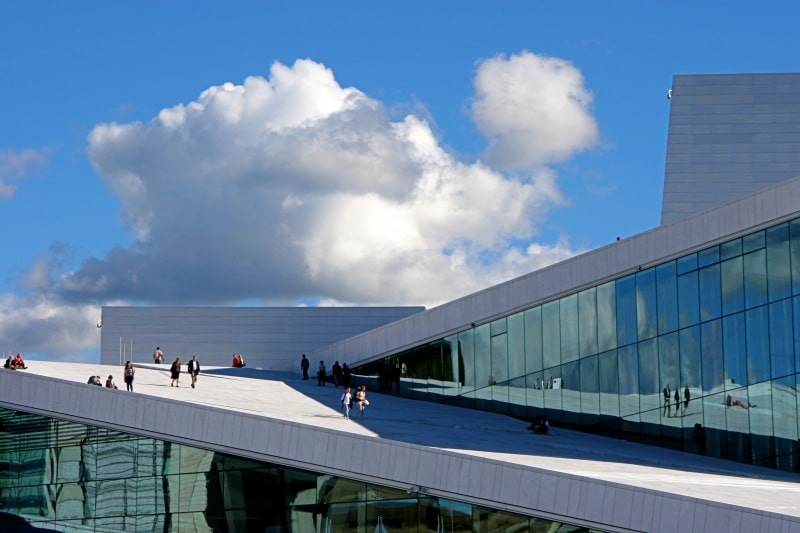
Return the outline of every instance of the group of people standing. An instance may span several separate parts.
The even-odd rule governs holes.
[[[680,387],[676,388],[673,393],[670,388],[670,384],[667,384],[663,390],[663,396],[664,400],[663,413],[668,417],[685,415],[690,401],[691,395],[688,385],[685,386],[683,392],[683,409],[681,412],[681,396]],[[672,415],[671,408],[671,402],[674,398],[675,411],[674,415]]]
[[[334,384],[337,389],[340,384],[349,388],[352,375],[352,369],[347,364],[341,365],[336,360],[331,369]],[[324,361],[320,360],[316,374],[318,386],[325,386],[327,381],[327,370]],[[310,362],[305,354],[302,354],[300,363],[303,380],[309,380],[309,375]]]

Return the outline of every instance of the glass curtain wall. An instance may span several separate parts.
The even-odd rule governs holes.
[[[526,516],[408,491],[255,461],[170,442],[0,408],[0,531],[54,531],[229,532],[345,532],[370,533],[381,531],[414,533],[427,532],[598,531],[541,518]]]
[[[397,390],[405,396],[430,399],[532,419],[545,413],[553,422],[618,437],[792,471],[800,471],[798,408],[798,372],[800,368],[800,219],[796,219],[656,265],[623,275],[617,279],[468,329],[435,342],[355,369],[368,383],[382,364],[425,368],[417,359],[423,353],[425,361],[440,361],[447,373],[402,375]]]

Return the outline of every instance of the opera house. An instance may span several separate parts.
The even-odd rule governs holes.
[[[800,338],[800,74],[677,75],[673,78],[661,226],[434,308],[316,308],[103,308],[100,365],[31,361],[27,371],[0,371],[0,525],[4,530],[109,531],[431,532],[617,531],[800,531],[800,462],[798,406]],[[370,404],[363,416],[345,419],[329,369],[335,360],[353,368],[353,385],[366,385]],[[168,356],[197,354],[204,365],[197,387],[169,387],[168,366],[152,364],[152,349],[160,343]],[[313,373],[320,359],[328,366],[325,387],[299,376],[300,353],[307,353]],[[137,367],[133,393],[124,390],[121,363],[130,359]],[[87,385],[87,377],[114,374],[119,390]],[[545,415],[551,424],[547,434],[533,434],[527,424]],[[231,353],[246,353],[247,368],[230,368]]]

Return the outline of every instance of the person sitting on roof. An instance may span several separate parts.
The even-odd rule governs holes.
[[[20,353],[17,353],[13,360],[13,368],[18,369],[27,369],[27,366],[26,366],[22,357]]]
[[[88,384],[102,386],[102,382],[101,381],[100,376],[91,375],[87,383]]]
[[[13,365],[13,361],[14,359],[12,355],[9,355],[9,356],[5,362],[4,367],[4,368],[9,369],[15,369]]]
[[[543,415],[538,417],[532,422],[530,426],[525,429],[532,430],[536,434],[547,434],[549,429],[549,421],[546,415]]]

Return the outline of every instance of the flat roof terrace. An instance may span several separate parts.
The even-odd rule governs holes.
[[[666,531],[684,530],[769,531],[800,531],[800,475],[552,427],[550,435],[535,435],[526,429],[526,423],[512,417],[368,391],[370,402],[365,418],[344,419],[338,405],[343,388],[317,386],[316,380],[303,381],[299,375],[247,368],[204,368],[194,390],[183,365],[180,388],[170,387],[169,365],[137,364],[133,393],[125,391],[121,367],[95,364],[28,361],[28,371],[0,370],[0,405],[14,408],[311,470],[397,487],[419,487],[422,493],[611,530]],[[112,373],[119,391],[85,384],[90,375],[100,375],[103,381]]]

